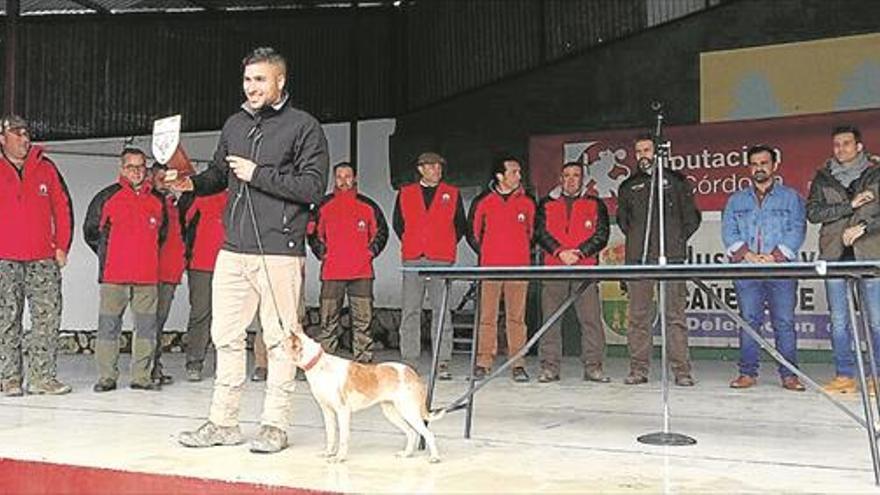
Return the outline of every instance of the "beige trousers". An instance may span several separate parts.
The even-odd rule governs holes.
[[[302,333],[302,327],[297,316],[302,284],[303,257],[272,255],[265,255],[266,270],[260,255],[234,253],[221,249],[216,262],[212,288],[212,312],[211,337],[218,352],[213,396],[209,414],[209,421],[221,426],[234,426],[238,424],[241,396],[246,377],[246,330],[259,309],[263,337],[268,353],[268,372],[261,424],[286,429],[291,419],[292,397],[295,387],[295,368],[290,355],[290,336],[291,332]]]

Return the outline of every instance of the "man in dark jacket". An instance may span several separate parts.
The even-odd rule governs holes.
[[[853,126],[841,126],[832,130],[833,155],[817,172],[812,182],[807,203],[807,218],[814,223],[820,223],[819,246],[820,259],[834,261],[880,259],[880,168],[864,149],[860,131]],[[823,387],[829,392],[856,393],[855,362],[849,318],[849,304],[847,282],[842,279],[826,280],[826,295],[831,319],[832,345],[835,367],[835,377]],[[880,356],[880,281],[870,280],[863,284],[863,300],[867,306],[876,356]]]
[[[641,135],[636,138],[634,146],[637,165],[636,172],[619,186],[618,224],[626,237],[625,248],[627,264],[657,263],[659,251],[659,211],[657,194],[651,194],[655,167],[653,138],[649,135]],[[665,226],[665,254],[669,263],[683,263],[686,258],[687,241],[697,230],[701,221],[701,215],[695,204],[691,186],[685,177],[671,170],[663,170],[665,204],[663,210]],[[651,328],[655,317],[653,299],[656,281],[641,280],[628,283],[629,307],[627,337],[631,362],[630,371],[623,383],[631,385],[648,382],[649,362],[653,344]],[[686,303],[686,286],[684,282],[668,282],[666,301],[667,339],[670,364],[677,386],[690,386],[694,385],[688,353],[688,341],[685,315]],[[645,231],[648,224],[648,205],[653,202],[647,253],[644,252]]]
[[[313,252],[321,262],[321,292],[320,297],[321,331],[318,339],[326,352],[335,353],[338,348],[341,313],[345,296],[348,296],[352,325],[353,355],[355,360],[362,363],[372,362],[372,338],[368,330],[372,321],[373,283],[374,275],[372,262],[384,249],[388,236],[388,227],[380,207],[371,199],[357,192],[355,170],[349,162],[342,162],[334,166],[335,189],[322,200],[313,210],[313,217],[308,229],[308,240]]]
[[[73,218],[70,196],[62,176],[54,163],[45,156],[42,147],[32,145],[26,120],[16,115],[7,115],[0,121],[0,230],[4,235],[0,236],[0,389],[7,397],[24,395],[23,379],[27,379],[26,392],[33,394],[67,394],[72,388],[56,378],[57,342],[62,313],[61,270],[66,264],[72,238]],[[25,301],[30,305],[31,330],[23,330],[22,317]],[[23,364],[23,356],[27,356],[26,373]]]
[[[214,194],[228,187],[229,195],[224,216],[225,240],[216,262],[213,281],[211,336],[218,354],[212,402],[207,422],[196,430],[182,433],[178,439],[184,446],[197,447],[238,444],[243,441],[239,426],[240,401],[246,376],[246,329],[259,309],[269,363],[260,433],[250,446],[251,452],[276,453],[288,446],[286,428],[290,423],[292,396],[295,386],[295,367],[291,359],[290,333],[302,333],[297,308],[300,298],[305,250],[305,234],[310,204],[319,202],[325,190],[328,170],[327,142],[319,122],[310,115],[293,107],[284,88],[287,78],[286,60],[271,48],[257,48],[243,62],[243,85],[246,101],[224,124],[212,165],[203,173],[175,184],[179,190],[194,190],[197,196]]]
[[[451,266],[456,261],[457,245],[467,230],[467,221],[459,188],[442,181],[446,160],[435,152],[424,152],[417,157],[416,167],[420,177],[418,181],[401,187],[396,200],[393,216],[393,227],[401,243],[401,264],[406,267],[429,266]],[[452,379],[449,365],[452,355],[453,328],[449,307],[442,316],[440,309],[444,280],[434,278],[429,280],[415,273],[407,272],[403,274],[401,319],[399,332],[401,359],[415,365],[421,353],[421,319],[426,288],[431,304],[432,314],[430,326],[432,345],[436,347],[436,330],[442,323],[442,332],[437,377],[440,381]]]
[[[560,186],[551,191],[538,207],[536,221],[536,238],[543,251],[543,261],[546,266],[597,266],[600,251],[607,245],[610,230],[607,210],[602,200],[597,197],[586,194],[583,178],[583,163],[570,162],[563,165],[560,176]],[[581,355],[584,368],[584,380],[604,383],[610,381],[603,371],[605,338],[597,283],[592,283],[573,304],[581,330]],[[539,350],[541,365],[540,382],[559,381],[562,354],[561,317],[542,338]],[[545,318],[557,309],[560,303],[576,289],[580,281],[542,281],[542,310]]]
[[[127,305],[131,305],[135,329],[132,337],[131,377],[130,388],[142,390],[160,390],[161,384],[153,381],[151,376],[157,335],[157,313],[159,265],[159,251],[164,240],[167,227],[167,216],[162,195],[156,192],[147,178],[145,153],[141,149],[127,148],[122,152],[119,181],[99,191],[89,204],[83,228],[84,240],[99,258],[100,308],[95,346],[95,356],[99,377],[93,389],[96,393],[116,390],[119,373],[117,366],[122,317]]]

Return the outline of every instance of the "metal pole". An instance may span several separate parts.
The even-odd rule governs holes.
[[[434,347],[432,350],[432,358],[430,371],[429,371],[427,396],[426,399],[428,411],[432,410],[432,404],[436,380],[437,369],[439,361],[439,353],[442,336],[442,331],[445,319],[443,317],[446,313],[449,289],[451,282],[449,279],[443,279],[443,288],[440,307],[440,316],[433,315],[433,319],[437,320],[438,323],[435,331]]]
[[[17,49],[18,30],[20,13],[20,0],[6,0],[5,46],[4,97],[4,114],[16,113],[16,93],[17,59],[16,55]]]
[[[473,394],[484,386],[490,381],[512,366],[515,361],[526,354],[531,347],[535,344],[564,313],[585,290],[588,285],[594,282],[585,279],[564,301],[542,325],[517,353],[513,354],[497,369],[485,377],[478,385],[474,385],[473,376],[471,375],[471,382],[472,386],[469,391],[452,402],[445,409],[448,411],[459,409],[469,397],[472,402]]]
[[[659,285],[658,309],[660,316],[661,340],[661,388],[662,410],[662,431],[643,435],[636,438],[639,442],[652,445],[676,446],[691,445],[696,443],[695,439],[686,435],[670,432],[669,387],[669,381],[667,343],[667,317],[666,313],[667,285],[666,280],[660,280]],[[661,267],[667,265],[665,238],[665,217],[666,213],[663,175],[669,152],[669,141],[659,145],[656,151],[656,165],[653,170],[656,178],[658,205],[658,232],[659,242],[658,263]],[[658,138],[660,127],[662,123],[662,114],[658,112]],[[648,225],[653,219],[648,218]]]
[[[476,285],[474,309],[474,319],[471,346],[471,354],[469,374],[468,399],[466,406],[464,438],[468,439],[471,438],[472,425],[473,419],[474,397],[475,387],[474,372],[477,360],[477,353],[479,342],[479,329],[482,283],[477,280]]]
[[[761,348],[765,351],[775,360],[793,373],[809,388],[820,393],[834,405],[861,426],[866,428],[866,423],[858,414],[825,390],[817,383],[790,362],[754,329],[750,325],[738,312],[734,310],[712,291],[706,283],[700,280],[691,280],[697,287],[705,292],[711,300],[726,312],[737,324],[740,330],[745,332],[758,343]]]
[[[878,394],[878,388],[880,388],[880,384],[878,384],[878,372],[876,360],[876,354],[874,351],[874,339],[873,330],[868,316],[871,309],[861,303],[865,300],[864,280],[862,280],[855,284],[854,296],[859,303],[861,323],[865,333],[865,339],[871,375],[872,378],[871,383],[874,394],[877,410],[880,411],[880,394]]]
[[[876,427],[874,421],[874,411],[871,405],[866,384],[865,370],[861,348],[861,339],[859,329],[859,320],[856,315],[855,303],[854,298],[859,298],[860,294],[856,289],[858,283],[858,279],[850,277],[848,283],[852,297],[848,297],[849,315],[854,345],[856,350],[855,354],[857,367],[858,378],[860,386],[860,393],[865,414],[865,420],[868,433],[870,450],[875,480],[875,485],[880,486],[880,454],[878,450]],[[864,312],[863,302],[859,300],[860,306]]]

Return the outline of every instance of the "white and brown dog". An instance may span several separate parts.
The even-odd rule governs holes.
[[[394,362],[375,364],[362,364],[325,353],[319,343],[305,336],[293,334],[291,338],[294,363],[304,371],[312,392],[322,411],[327,441],[323,455],[331,462],[341,462],[345,460],[349,446],[351,414],[379,403],[387,419],[406,434],[406,447],[397,455],[407,457],[413,454],[419,434],[425,439],[430,453],[429,462],[439,462],[439,455],[434,435],[424,423],[438,419],[444,415],[444,411],[428,412],[426,406],[426,387],[415,370],[405,364]]]

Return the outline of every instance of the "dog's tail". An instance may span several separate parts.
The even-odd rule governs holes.
[[[428,413],[424,419],[429,423],[440,419],[445,416],[447,410],[444,408],[440,409],[433,409]]]

